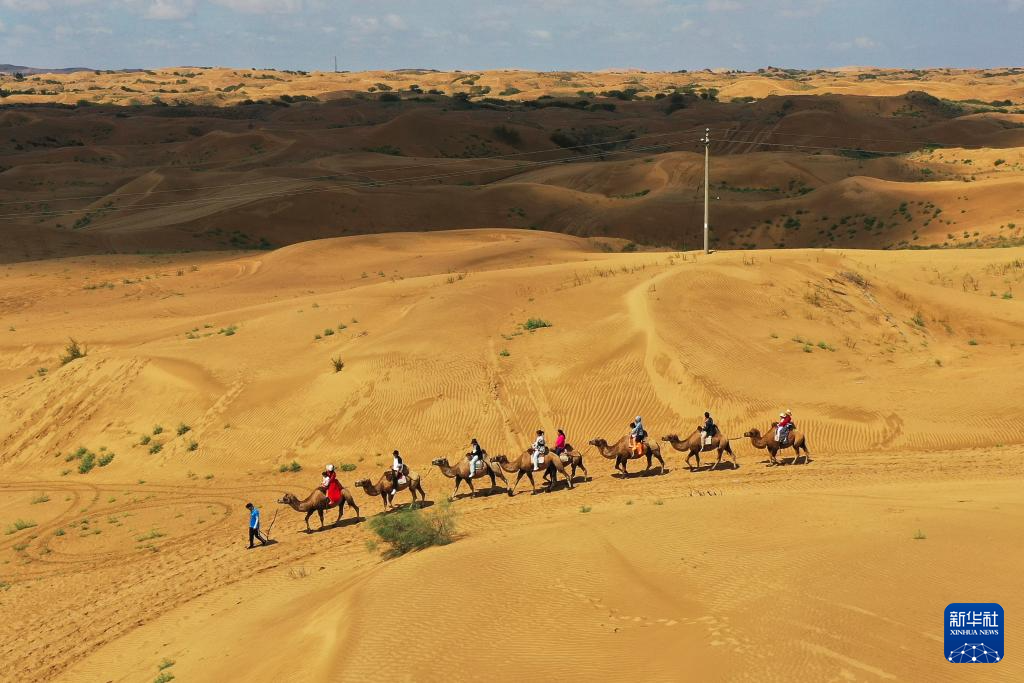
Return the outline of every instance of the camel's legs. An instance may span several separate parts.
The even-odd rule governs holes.
[[[456,475],[455,480],[455,487],[453,493],[453,497],[458,494],[457,493],[462,480],[458,475]]]
[[[313,513],[315,511],[313,510],[309,510],[306,515],[305,518],[305,522],[307,527],[307,531],[311,531],[311,529],[309,525],[309,519]]]
[[[342,520],[345,503],[345,499],[343,497],[339,500],[338,507],[338,516],[335,525],[336,525]]]
[[[471,493],[471,497],[476,495],[475,494],[475,489],[472,482],[472,474],[466,481],[468,486],[470,489]]]
[[[524,471],[520,470],[518,473],[516,480],[510,491],[509,489],[508,495],[513,497],[515,489],[525,473]]]
[[[532,471],[528,470],[526,474],[531,484],[533,493],[536,493],[536,488],[535,481],[533,477]]]

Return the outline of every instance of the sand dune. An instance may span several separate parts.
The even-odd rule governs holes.
[[[16,680],[146,680],[167,657],[177,678],[277,680],[287,675],[356,681],[380,674],[403,680],[498,678],[777,680],[952,680],[959,674],[940,659],[941,608],[950,601],[999,599],[1010,615],[1024,598],[1012,574],[1024,512],[1018,500],[1024,421],[1012,400],[1024,388],[1019,367],[1024,335],[1017,294],[1024,273],[1022,249],[934,251],[797,250],[719,253],[619,252],[625,242],[536,231],[477,230],[369,235],[304,242],[273,251],[76,257],[2,266],[0,305],[0,522],[35,524],[0,537],[1,678]],[[460,538],[453,545],[386,562],[366,548],[368,525],[350,523],[306,536],[299,514],[280,510],[271,549],[244,551],[244,501],[255,500],[269,524],[281,491],[310,491],[324,462],[353,464],[341,481],[377,476],[396,447],[423,476],[429,499],[439,502],[453,485],[428,463],[435,457],[459,458],[474,435],[493,453],[520,452],[536,428],[564,428],[584,453],[592,479],[549,494],[458,498]],[[619,478],[586,440],[619,437],[634,414],[642,413],[652,434],[689,433],[707,408],[730,437],[766,424],[783,407],[792,408],[810,443],[812,462],[767,469],[765,453],[737,439],[738,469],[688,472],[679,453],[667,448],[668,474]],[[560,192],[579,192],[556,170],[537,172],[530,184]],[[88,355],[62,366],[57,359],[70,335],[87,345]],[[1021,667],[1011,658],[980,673],[985,681],[1012,678]],[[114,458],[82,475],[78,447]],[[648,165],[650,177],[679,175],[684,160]],[[575,181],[594,193],[609,179],[597,170]],[[378,514],[382,503],[356,491],[364,515]],[[531,332],[522,327],[530,317],[552,324]],[[623,164],[619,183],[642,171]],[[299,473],[278,471],[293,460],[303,467]],[[388,659],[397,638],[405,658]],[[968,571],[949,558],[972,558]]]
[[[324,74],[179,68],[146,73],[71,73],[5,80],[0,145],[0,263],[90,254],[273,248],[320,238],[374,233],[487,227],[539,229],[583,236],[621,238],[644,246],[685,250],[702,243],[703,149],[698,140],[706,128],[712,129],[712,241],[717,248],[874,248],[1020,245],[1024,215],[1016,202],[1024,166],[1024,114],[1018,70],[900,72],[876,70],[665,73],[387,72]]]

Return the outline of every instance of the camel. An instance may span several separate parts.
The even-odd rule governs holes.
[[[776,458],[777,453],[783,449],[793,447],[796,455],[792,464],[797,464],[800,457],[800,450],[803,449],[805,465],[809,460],[809,450],[807,449],[805,435],[795,430],[790,430],[786,443],[781,444],[775,440],[775,430],[778,423],[773,421],[768,435],[763,437],[758,429],[752,427],[743,437],[749,437],[753,446],[759,449],[768,449],[772,466],[781,464]]]
[[[734,467],[737,466],[736,457],[731,448],[730,440],[723,435],[719,429],[709,445],[704,443],[704,434],[698,429],[691,434],[686,440],[682,440],[675,434],[664,436],[661,440],[668,443],[676,450],[687,453],[686,462],[691,471],[695,469],[690,462],[691,458],[696,457],[696,466],[699,470],[701,463],[699,454],[703,451],[717,450],[717,459],[711,470],[716,469],[721,462],[723,453],[728,453],[732,458]]]
[[[277,503],[287,505],[297,511],[306,513],[305,520],[307,532],[311,531],[309,520],[314,513],[319,514],[320,528],[324,528],[324,511],[335,506],[321,489],[317,488],[301,501],[294,495],[286,492]],[[346,503],[354,509],[357,521],[360,517],[359,507],[355,502],[350,490],[342,486],[341,492],[342,496],[337,505],[338,509],[338,517],[334,525],[341,521]]]
[[[629,437],[625,436],[610,446],[606,440],[599,438],[591,440],[589,444],[595,446],[603,457],[615,460],[615,469],[627,475],[626,463],[630,460],[646,456],[647,466],[644,471],[649,471],[652,466],[652,458],[658,460],[662,473],[664,472],[665,464],[660,452],[660,446],[656,443],[646,443],[645,453],[639,456],[631,447],[629,443]]]
[[[368,479],[362,479],[354,482],[354,486],[359,486],[370,496],[380,496],[383,502],[385,511],[390,508],[394,509],[393,500],[395,495],[393,481],[394,473],[390,470],[386,470],[375,485]],[[425,500],[425,495],[418,473],[410,471],[406,467],[403,473],[405,478],[404,482],[398,483],[397,492],[408,488],[412,496],[412,502],[415,507],[418,491],[421,502]]]
[[[505,472],[518,474],[512,489],[508,491],[508,495],[512,496],[519,482],[524,475],[529,479],[534,493],[536,493],[536,487],[533,475],[534,470],[530,450],[526,450],[521,456],[510,462],[507,456],[501,455],[491,458],[491,462],[499,465]],[[545,471],[545,478],[551,475],[548,481],[548,490],[552,491],[557,479],[556,473],[560,473],[566,478],[569,488],[574,488],[573,482],[566,470],[561,458],[552,452],[548,452],[537,471]]]
[[[493,463],[485,462],[486,467],[477,470],[471,475],[469,469],[470,461],[466,459],[461,460],[453,468],[449,463],[447,458],[440,458],[432,461],[432,465],[437,465],[444,476],[455,479],[455,488],[452,495],[456,495],[461,481],[465,480],[470,489],[472,496],[476,493],[471,479],[489,476],[492,490],[496,485],[496,476],[501,478],[507,490],[508,486],[507,479],[499,466]]]
[[[575,450],[571,445],[567,443],[563,452],[560,456],[563,465],[571,466],[570,479],[574,481],[577,469],[582,469],[585,479],[589,480],[589,473],[583,461],[583,456],[581,452]],[[524,452],[528,455],[532,455],[532,449],[528,449]],[[550,471],[546,471],[544,477],[547,481]]]

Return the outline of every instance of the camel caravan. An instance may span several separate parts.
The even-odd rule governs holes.
[[[455,499],[464,481],[472,498],[485,490],[474,485],[474,481],[487,480],[490,485],[485,491],[489,495],[497,490],[499,479],[508,496],[513,496],[521,480],[527,478],[535,495],[538,489],[534,474],[540,474],[549,493],[556,488],[559,475],[565,480],[568,489],[575,488],[578,471],[582,471],[584,482],[591,479],[582,454],[566,441],[565,431],[559,429],[553,448],[548,448],[543,430],[538,430],[533,444],[518,456],[488,455],[475,438],[471,440],[471,450],[453,464],[445,457],[433,459],[431,463],[444,477],[455,480],[449,499]],[[656,460],[658,474],[665,474],[666,468],[659,443],[649,439],[641,417],[637,416],[629,426],[630,432],[612,444],[600,437],[588,441],[602,457],[614,461],[615,476],[629,477],[628,464],[632,460],[645,461],[646,467],[632,476],[650,474]],[[726,437],[706,411],[703,420],[685,439],[671,433],[660,439],[675,450],[686,454],[686,465],[692,473],[701,469],[701,453],[715,452],[718,458],[706,468],[712,472],[722,465],[723,455],[731,469],[740,467],[731,443],[740,437]],[[306,532],[312,532],[308,519],[314,514],[319,515],[320,527],[324,529],[324,512],[336,507],[339,513],[332,527],[341,524],[346,504],[354,511],[356,523],[361,520],[360,511],[349,488],[344,487],[338,479],[333,465],[326,465],[321,484],[303,499],[286,492],[277,502],[305,514]],[[391,467],[383,472],[376,481],[366,478],[355,481],[354,485],[371,497],[381,496],[384,512],[397,509],[394,498],[403,490],[410,491],[412,508],[427,502],[420,474],[409,469],[399,452],[395,449]],[[790,410],[781,413],[764,435],[754,427],[743,434],[755,449],[768,450],[770,467],[785,464],[777,455],[791,447],[795,454],[792,464],[811,462],[805,434],[796,430]],[[516,479],[510,487],[507,474],[516,474]]]

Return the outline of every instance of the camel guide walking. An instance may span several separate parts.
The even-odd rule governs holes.
[[[254,548],[253,540],[259,540],[262,546],[267,545],[267,540],[260,534],[260,511],[250,502],[245,505],[250,514],[249,525],[249,542],[248,549]]]

